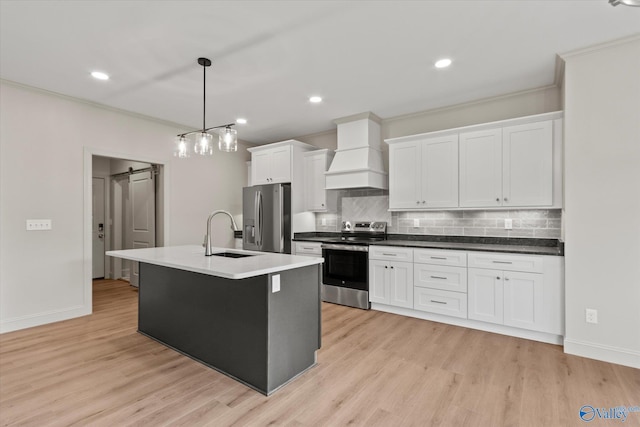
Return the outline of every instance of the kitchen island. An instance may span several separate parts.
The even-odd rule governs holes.
[[[198,246],[179,246],[113,251],[108,251],[107,255],[139,262],[139,314],[138,331],[267,395],[268,395],[316,364],[316,352],[320,347],[320,266],[322,258],[215,248],[213,256],[204,256],[204,249]]]

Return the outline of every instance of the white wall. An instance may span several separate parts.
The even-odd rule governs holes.
[[[165,244],[200,244],[205,231],[205,221],[209,212],[216,209],[225,209],[237,215],[241,214],[241,187],[246,185],[246,162],[249,156],[242,144],[237,153],[218,153],[212,158],[195,158],[180,160],[171,157],[175,134],[183,130],[171,125],[100,107],[68,98],[1,82],[0,87],[0,255],[0,331],[4,332],[91,313],[91,288],[85,279],[87,264],[86,225],[85,175],[84,167],[91,168],[91,154],[166,164],[166,195],[167,211]],[[214,224],[214,245],[234,247],[232,235],[227,223]],[[53,230],[40,232],[25,232],[25,221],[29,218],[49,218],[53,220]]]
[[[565,352],[640,368],[640,78],[640,37],[625,42],[565,56],[565,198],[566,322]],[[585,323],[585,308],[597,309],[599,324]]]

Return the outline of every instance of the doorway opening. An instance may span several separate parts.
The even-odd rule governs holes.
[[[92,258],[92,280],[105,279],[125,280],[137,288],[139,279],[137,262],[129,261],[105,256],[105,251],[164,246],[164,166],[158,164],[97,155],[93,155],[91,160],[92,164],[92,205],[91,220]]]

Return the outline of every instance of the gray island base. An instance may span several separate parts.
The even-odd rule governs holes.
[[[139,308],[139,332],[239,381],[264,394],[269,395],[316,364],[316,352],[320,347],[320,303],[319,264],[239,279],[232,279],[140,262]],[[277,291],[278,278],[281,286]]]

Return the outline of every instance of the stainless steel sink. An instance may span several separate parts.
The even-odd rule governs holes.
[[[218,253],[213,253],[212,256],[216,256],[232,258],[239,258],[255,256],[255,254],[246,254],[230,252],[222,252]]]

